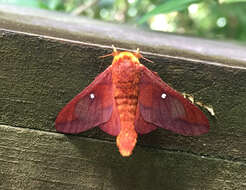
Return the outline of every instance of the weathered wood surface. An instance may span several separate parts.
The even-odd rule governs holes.
[[[56,187],[67,187],[95,189],[106,189],[129,188],[150,189],[151,185],[176,189],[211,189],[241,189],[245,188],[246,160],[246,48],[235,44],[148,32],[121,26],[117,26],[45,11],[29,10],[0,5],[0,123],[16,127],[11,129],[7,126],[1,127],[0,185],[6,189],[25,189],[32,184],[33,188]],[[98,59],[98,56],[111,52],[111,43],[118,47],[145,50],[144,56],[154,61],[154,64],[142,61],[149,68],[157,72],[169,84],[179,91],[193,94],[196,100],[212,105],[216,114],[216,119],[205,110],[211,124],[211,130],[209,134],[198,137],[185,137],[163,130],[159,130],[139,138],[137,148],[130,160],[121,158],[114,143],[114,138],[107,135],[95,128],[78,136],[66,136],[55,134],[54,123],[57,114],[64,105],[92,81],[94,77],[110,64],[112,58]]]
[[[27,190],[38,189],[51,189],[55,190],[66,189],[97,189],[101,190],[116,189],[187,189],[223,189],[246,189],[245,177],[246,164],[242,163],[209,158],[175,151],[157,150],[152,148],[137,146],[135,151],[135,155],[129,158],[122,158],[117,151],[115,151],[114,144],[106,141],[100,141],[86,138],[70,136],[54,133],[0,125],[0,153],[1,157],[0,189],[23,189]]]

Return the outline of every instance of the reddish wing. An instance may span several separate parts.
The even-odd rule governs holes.
[[[114,105],[112,116],[111,116],[110,120],[105,123],[104,122],[101,126],[100,124],[100,129],[109,134],[113,136],[117,136],[119,134],[120,130],[120,119],[118,111],[116,107],[116,105]]]
[[[140,116],[136,119],[141,121],[141,116],[148,128],[152,128],[156,126],[170,130],[179,134],[186,135],[199,135],[205,133],[209,131],[209,125],[208,120],[201,110],[194,105],[180,94],[163,82],[159,76],[151,71],[145,67],[143,67],[142,74],[140,79],[138,107],[140,111]],[[136,122],[136,130],[139,131],[140,126]]]
[[[86,88],[67,104],[61,111],[56,119],[55,124],[57,131],[65,133],[79,133],[87,130],[96,126],[101,125],[110,120],[113,112],[114,103],[112,85],[112,74],[111,67],[109,67],[102,73]],[[108,129],[110,132],[115,133],[115,131],[119,125],[111,126],[103,131],[107,132]]]
[[[140,107],[138,103],[136,114],[135,127],[136,132],[140,134],[146,134],[156,129],[157,127],[154,125],[150,123],[145,121],[142,116],[140,112],[139,106]]]

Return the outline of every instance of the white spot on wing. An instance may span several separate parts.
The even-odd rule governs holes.
[[[164,99],[168,96],[164,93],[162,93],[161,98]]]
[[[93,93],[90,94],[90,99],[94,99],[95,98],[95,94]]]

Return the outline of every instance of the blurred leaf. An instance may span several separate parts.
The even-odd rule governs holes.
[[[47,4],[49,9],[52,10],[65,10],[65,9],[63,1],[59,0],[49,0]]]
[[[156,24],[162,24],[166,22],[172,30],[166,30],[181,34],[193,35],[207,38],[226,39],[232,39],[246,42],[246,8],[245,4],[246,0],[0,0],[0,3],[5,3],[20,6],[32,7],[58,11],[71,12],[76,9],[93,1],[98,1],[95,5],[88,7],[81,15],[88,17],[105,21],[118,22],[120,20],[128,24],[136,24],[136,19],[142,28],[143,27],[151,29],[151,24],[154,22],[145,22],[150,18],[158,14],[165,14],[177,11],[179,11],[178,14],[164,16],[166,20],[161,20]],[[224,20],[224,26],[220,25],[220,20]],[[124,19],[121,18],[123,14]]]
[[[115,0],[100,0],[99,2],[99,6],[102,7],[111,7],[115,2]]]
[[[178,11],[182,10],[186,8],[191,4],[194,3],[198,3],[202,1],[200,0],[166,0],[166,1],[149,12],[142,17],[138,22],[138,24],[141,24],[145,22],[151,17],[158,14],[164,13],[168,13],[176,11]]]

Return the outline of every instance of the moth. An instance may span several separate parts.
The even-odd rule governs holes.
[[[136,144],[137,140],[138,134],[146,134],[158,128],[163,128],[185,136],[196,136],[209,132],[209,121],[201,110],[164,82],[162,80],[157,73],[151,71],[139,62],[139,58],[144,58],[139,52],[117,51],[115,47],[113,52],[107,56],[113,56],[113,62],[106,70],[97,76],[93,82],[69,102],[61,111],[58,115],[55,122],[55,127],[58,132],[73,134],[77,134],[97,126],[106,133],[116,137],[116,143],[122,156],[130,156]]]

